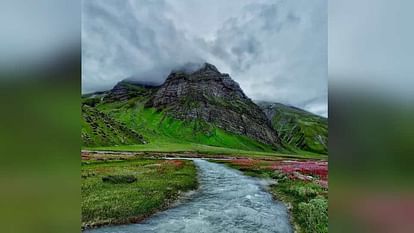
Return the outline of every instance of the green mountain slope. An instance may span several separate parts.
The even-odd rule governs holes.
[[[145,143],[143,137],[139,134],[125,125],[117,121],[108,115],[84,103],[82,106],[81,128],[81,132],[82,144],[85,146],[97,146],[120,145],[137,144],[141,144]]]
[[[271,121],[272,125],[284,143],[290,146],[301,150],[323,154],[328,154],[327,144],[328,146],[328,122],[327,118],[319,116],[298,108],[277,103],[259,102],[258,104],[262,109]]]
[[[209,123],[200,119],[190,120],[181,120],[173,118],[168,112],[160,111],[154,108],[145,107],[146,99],[141,97],[137,97],[130,100],[110,103],[102,102],[96,106],[96,108],[122,123],[129,128],[143,135],[145,141],[152,143],[193,143],[244,150],[263,151],[272,151],[272,147],[264,144],[242,135],[237,135],[216,127],[213,123]]]

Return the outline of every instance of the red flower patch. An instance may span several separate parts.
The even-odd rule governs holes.
[[[184,162],[180,160],[167,160],[166,162],[167,164],[175,167],[176,168],[182,168],[184,166]]]
[[[325,181],[328,179],[328,169],[327,164],[329,164],[325,161],[292,161],[286,160],[288,161],[283,161],[276,163],[272,165],[273,170],[279,170],[288,175],[293,174],[296,172],[298,172],[303,175],[313,176],[314,177],[316,176]]]
[[[235,165],[237,165],[241,167],[248,168],[256,167],[258,165],[258,161],[256,160],[244,158],[240,159],[232,159],[230,162]]]
[[[240,167],[240,168],[253,169],[278,170],[285,174],[291,179],[295,179],[307,181],[314,181],[323,187],[327,188],[328,184],[328,161],[302,160],[293,160],[273,161],[269,161],[256,159],[244,158],[234,159],[230,160],[231,163]]]
[[[289,160],[277,162],[271,166],[271,170],[278,170],[287,175],[291,179],[296,179],[300,180],[309,181],[314,180],[314,182],[325,188],[328,188],[328,161],[317,161],[309,160],[305,161]]]

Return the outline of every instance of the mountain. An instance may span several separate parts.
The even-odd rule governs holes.
[[[227,74],[220,73],[215,66],[207,63],[197,71],[188,73],[183,71],[172,72],[168,77],[165,82],[154,94],[146,106],[155,108],[167,112],[172,117],[183,120],[201,120],[205,122],[213,124],[219,128],[238,135],[243,135],[263,143],[277,147],[280,146],[280,141],[276,133],[272,128],[269,121],[259,107],[245,95],[237,83]]]
[[[328,122],[327,118],[322,117],[292,106],[289,106],[278,103],[258,102],[258,104],[272,124],[273,127],[277,132],[283,143],[297,149],[323,154],[327,154],[328,136]]]
[[[173,70],[162,85],[156,85],[135,81],[130,79],[124,80],[115,85],[111,90],[89,94],[81,96],[83,103],[127,127],[143,136],[144,140],[151,145],[163,145],[204,145],[243,150],[264,151],[271,152],[282,147],[280,142],[270,123],[261,109],[247,97],[236,83],[226,74],[221,74],[212,64],[205,64],[194,70]],[[83,111],[84,114],[95,114],[90,111]]]
[[[319,153],[326,153],[327,133],[327,120],[299,109],[279,104],[263,103],[257,104],[247,97],[241,88],[228,74],[222,73],[213,65],[206,63],[194,69],[183,69],[173,70],[161,85],[141,82],[127,79],[116,84],[111,90],[83,95],[82,119],[82,138],[85,146],[99,146],[129,144],[140,144],[146,142],[150,145],[165,147],[167,145],[204,145],[252,151],[283,152],[300,152],[304,150]]]

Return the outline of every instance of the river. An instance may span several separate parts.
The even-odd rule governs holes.
[[[105,227],[84,231],[90,233],[207,233],[274,233],[278,232],[283,233],[290,233],[292,230],[286,208],[281,202],[274,201],[269,193],[265,191],[263,183],[257,179],[245,176],[239,171],[229,168],[224,165],[214,163],[199,159],[195,159],[194,161],[198,168],[199,190],[183,200],[176,206],[153,216],[142,223],[116,226]]]

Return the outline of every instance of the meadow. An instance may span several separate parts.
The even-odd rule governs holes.
[[[126,145],[109,146],[91,147],[83,147],[83,149],[93,151],[109,151],[132,152],[150,152],[173,153],[191,153],[203,155],[222,155],[231,157],[235,157],[239,156],[243,157],[262,158],[267,158],[271,159],[280,158],[292,158],[315,159],[327,159],[328,156],[309,152],[302,151],[298,154],[288,153],[283,153],[272,151],[264,151],[246,150],[222,147],[189,142],[181,142],[170,140],[159,140],[154,142],[150,142],[146,144]]]
[[[104,225],[123,224],[138,222],[157,212],[168,207],[184,192],[198,188],[197,171],[192,161],[183,160],[132,159],[134,160],[92,161],[82,161],[81,170],[81,199],[82,227],[83,229],[96,227]]]

